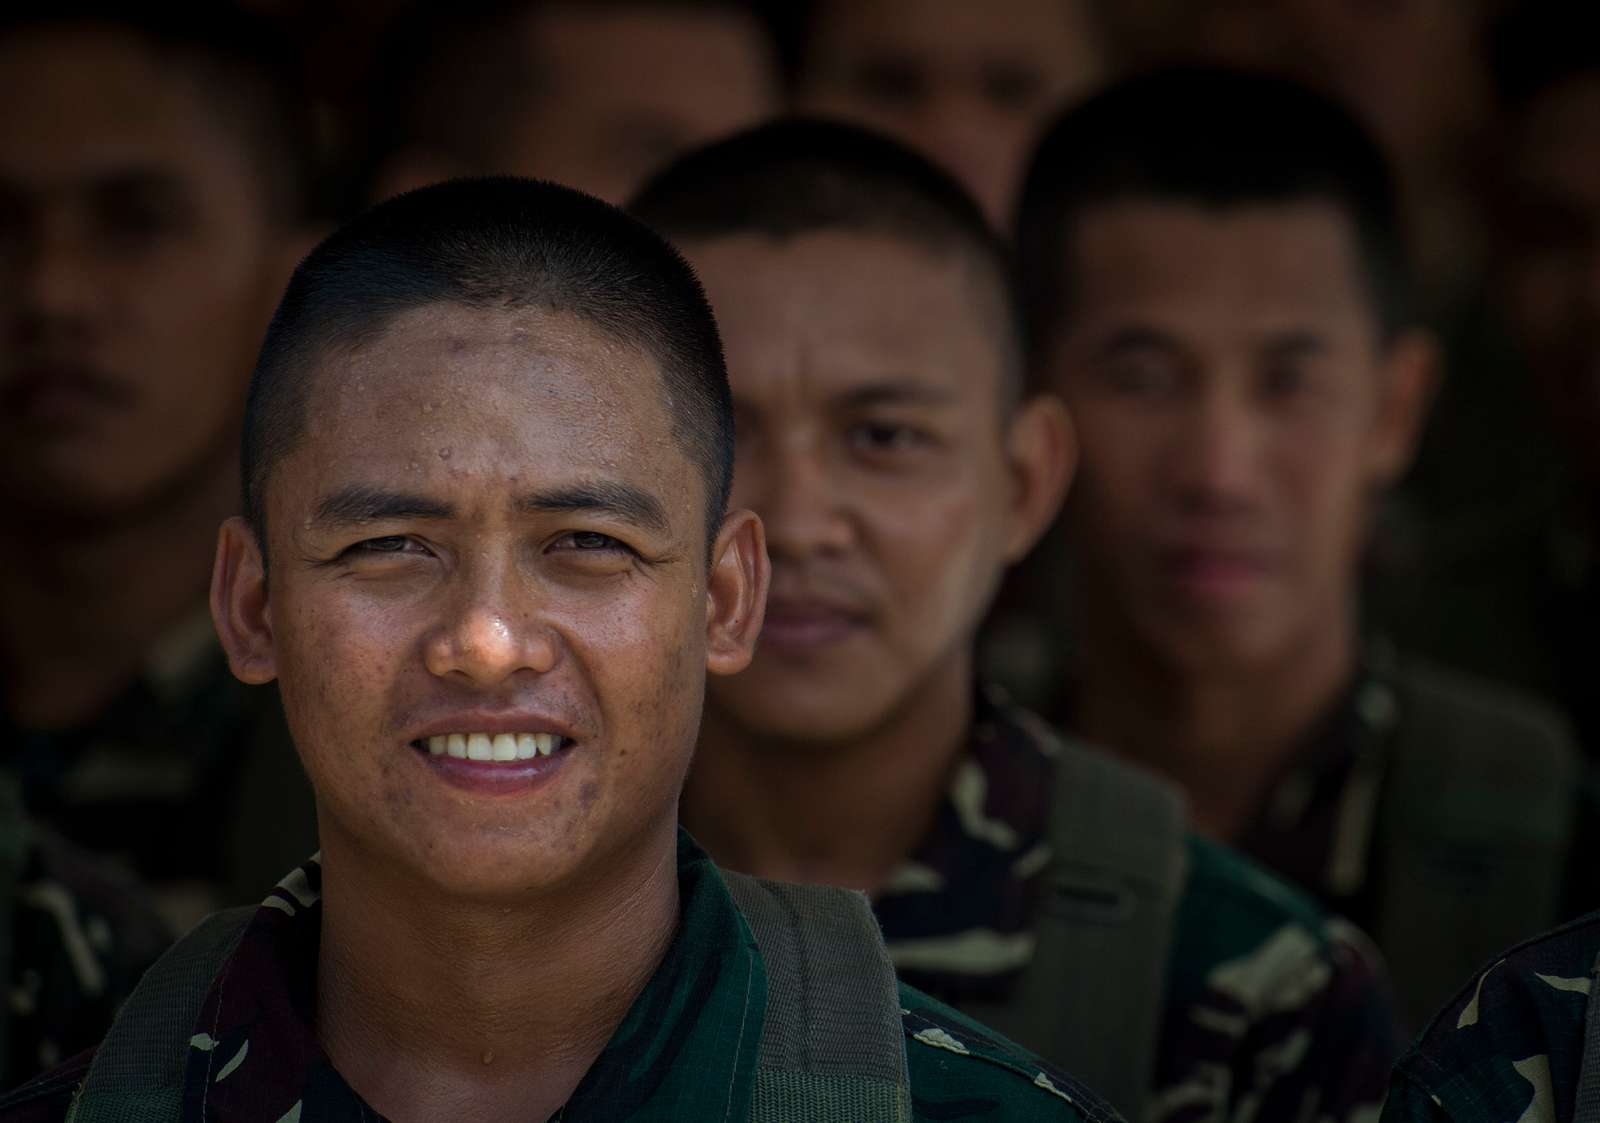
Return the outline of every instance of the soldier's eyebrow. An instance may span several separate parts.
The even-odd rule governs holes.
[[[652,495],[634,486],[613,481],[596,481],[523,495],[518,501],[518,506],[524,513],[567,513],[576,512],[610,516],[643,529],[662,534],[670,533],[670,523],[664,505]]]
[[[941,405],[954,401],[958,395],[951,389],[909,377],[877,380],[848,390],[839,396],[840,403],[848,407],[860,409],[878,406],[913,405]]]
[[[318,500],[310,525],[317,529],[354,526],[375,522],[425,519],[440,520],[452,518],[456,510],[451,504],[417,494],[391,491],[374,486],[357,484],[338,489]]]

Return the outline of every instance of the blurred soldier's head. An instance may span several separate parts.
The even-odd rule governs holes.
[[[414,186],[450,174],[514,173],[559,181],[612,202],[621,202],[651,173],[682,152],[756,123],[779,109],[780,83],[775,47],[766,24],[737,0],[499,0],[452,13],[443,23],[421,25],[397,107],[399,150],[380,175],[378,192]]]
[[[1102,43],[1087,0],[1002,0],[977,4],[967,0],[816,0],[810,8],[802,43],[797,92],[802,109],[842,117],[885,130],[939,162],[973,193],[996,226],[1009,221],[1024,163],[1042,125],[1068,99],[1100,80],[1104,67]]]
[[[1554,421],[1596,487],[1600,487],[1600,15],[1591,8],[1554,11],[1547,4],[1521,13],[1503,37],[1508,143],[1496,230],[1499,236],[1497,268],[1501,305],[1508,315]]]
[[[308,181],[296,92],[282,53],[255,22],[206,4],[192,9],[153,5],[149,14],[113,16],[60,4],[0,17],[0,262],[0,489],[35,517],[68,523],[127,519],[210,480],[234,478],[236,442],[250,364],[277,292],[297,256]]]
[[[1080,611],[1167,663],[1216,668],[1277,657],[1351,606],[1372,498],[1406,467],[1431,383],[1432,347],[1412,323],[1389,174],[1377,147],[1343,109],[1284,80],[1201,69],[1160,73],[1123,83],[1069,112],[1053,125],[1028,175],[1019,222],[1021,270],[1035,376],[1066,398],[1082,447],[1078,486],[1064,516],[1076,560]]]
[[[944,173],[900,145],[846,125],[793,122],[769,126],[687,157],[646,186],[634,211],[679,243],[704,282],[723,333],[738,426],[733,502],[754,509],[766,523],[774,579],[760,649],[749,672],[713,685],[708,716],[776,745],[848,744],[873,734],[933,692],[970,692],[973,635],[1004,569],[1027,551],[1053,515],[1070,470],[1070,441],[1058,402],[1024,398],[1019,327],[1004,250],[971,200]]]

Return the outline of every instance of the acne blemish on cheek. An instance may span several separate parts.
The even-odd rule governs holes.
[[[438,449],[438,455],[441,460],[449,460],[452,454],[452,450],[448,447]]]

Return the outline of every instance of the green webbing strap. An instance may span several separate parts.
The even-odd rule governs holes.
[[[864,896],[844,889],[775,883],[724,872],[729,891],[760,947],[768,980],[768,994],[750,1123],[908,1123],[912,1118],[903,1026],[895,975],[875,919]]]
[[[1573,1120],[1584,1121],[1600,1119],[1600,955],[1597,955],[1590,977],[1590,995],[1586,1016],[1586,1033]]]
[[[1175,786],[1098,750],[1061,742],[1049,838],[1053,854],[1038,905],[1034,956],[1007,1004],[966,1005],[963,1010],[1078,1077],[1130,1120],[1140,1120],[1152,1080],[1175,911],[1186,877],[1186,804]]]
[[[1574,835],[1580,759],[1564,729],[1541,711],[1496,692],[1489,696],[1425,669],[1413,667],[1396,681],[1398,710],[1388,747],[1373,859],[1376,905],[1373,935],[1382,948],[1402,1002],[1402,1017],[1421,1026],[1455,989],[1498,952],[1558,923],[1564,873]]]
[[[67,1116],[67,1123],[175,1123],[180,1119],[185,1071],[194,1027],[212,982],[238,942],[256,909],[245,907],[213,914],[180,940],[152,966],[124,1004],[95,1055],[86,1078]]]

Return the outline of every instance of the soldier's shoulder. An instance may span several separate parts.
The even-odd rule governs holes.
[[[87,1050],[0,1097],[0,1123],[58,1123],[67,1117],[74,1097],[87,1075],[94,1054],[94,1050]]]
[[[1208,933],[1207,943],[1241,948],[1255,945],[1289,927],[1319,950],[1329,949],[1343,933],[1343,928],[1315,898],[1231,848],[1191,832],[1186,840],[1188,875],[1180,902],[1179,941],[1198,929]]]
[[[1112,1123],[1120,1119],[1116,1112],[1077,1080],[1000,1035],[902,982],[898,988],[915,1119],[919,1120],[1059,1120],[1065,1123]]]
[[[1440,666],[1426,660],[1408,656],[1399,662],[1392,679],[1400,691],[1405,708],[1403,720],[1423,724],[1425,733],[1436,727],[1450,738],[1495,745],[1507,754],[1540,751],[1564,756],[1576,754],[1570,724],[1558,708],[1511,686]]]
[[[1484,1108],[1507,1112],[1506,1118],[1517,1117],[1538,1099],[1552,1106],[1560,1120],[1570,1119],[1600,948],[1600,912],[1595,912],[1518,945],[1484,968],[1441,1009],[1397,1066],[1397,1083],[1404,1081],[1455,1119],[1476,1121]]]

